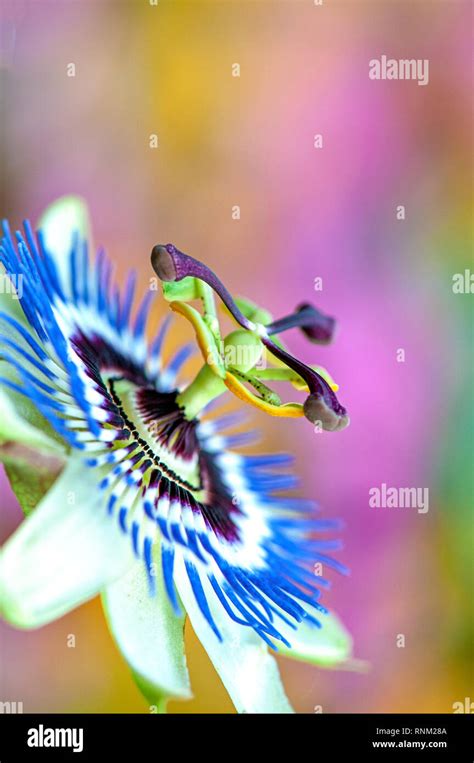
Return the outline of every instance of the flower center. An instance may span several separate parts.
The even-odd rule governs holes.
[[[203,488],[199,467],[199,446],[196,434],[196,420],[190,421],[185,419],[182,411],[176,402],[176,392],[160,392],[154,389],[141,387],[123,377],[111,376],[105,380],[112,399],[123,418],[125,427],[129,430],[133,439],[151,459],[154,465],[179,484],[186,488],[198,492]]]
[[[227,482],[216,462],[215,453],[207,448],[205,437],[199,436],[199,420],[187,418],[183,409],[177,401],[178,390],[164,391],[147,374],[146,366],[132,361],[129,355],[114,347],[105,338],[76,331],[71,340],[72,345],[85,366],[86,372],[106,400],[103,405],[107,412],[107,452],[99,459],[90,459],[97,464],[116,464],[111,477],[103,481],[104,489],[110,490],[109,507],[118,504],[120,488],[118,483],[114,483],[114,476],[136,486],[143,494],[151,519],[159,519],[160,499],[164,505],[185,507],[195,515],[200,514],[206,526],[213,530],[215,534],[228,540],[239,539],[239,531],[234,519],[241,512],[232,499],[233,489]]]

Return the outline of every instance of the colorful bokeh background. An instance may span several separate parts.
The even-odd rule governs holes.
[[[268,420],[256,413],[264,448],[295,451],[304,494],[317,498],[327,515],[345,519],[345,549],[339,556],[353,570],[349,578],[335,577],[327,599],[354,635],[355,655],[371,664],[369,671],[325,671],[281,659],[280,666],[289,696],[298,712],[350,712],[453,712],[453,704],[473,696],[472,435],[472,294],[453,294],[453,275],[472,267],[472,71],[470,61],[471,3],[454,0],[346,0],[231,1],[65,0],[2,0],[2,211],[17,226],[26,215],[35,220],[50,201],[66,193],[79,193],[90,202],[96,244],[105,244],[121,279],[129,266],[137,267],[143,291],[150,281],[149,252],[154,243],[170,241],[212,266],[231,289],[267,306],[278,317],[302,301],[312,301],[339,320],[338,340],[328,349],[308,345],[297,335],[288,338],[299,357],[326,365],[340,385],[340,399],[349,409],[353,423],[345,432],[317,434],[303,421]],[[149,711],[111,640],[97,599],[48,627],[29,634],[1,626],[1,699],[22,701],[25,711],[145,712]],[[233,707],[202,648],[189,628],[188,655],[195,700],[170,706],[174,712],[233,712]],[[369,80],[369,60],[383,56],[429,60],[429,83]],[[429,487],[429,511],[369,508],[369,488],[382,485]],[[2,474],[0,540],[5,540],[22,519],[20,510]],[[185,325],[175,323],[175,345],[189,335]],[[405,220],[396,219],[397,205],[405,205]],[[76,635],[76,648],[67,648],[67,634]],[[158,135],[158,148],[150,148],[151,135]],[[322,291],[314,291],[315,278],[322,278]],[[167,309],[158,299],[156,318]],[[323,148],[313,145],[322,134]]]

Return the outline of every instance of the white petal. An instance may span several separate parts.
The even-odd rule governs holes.
[[[61,275],[63,286],[69,284],[69,259],[74,235],[78,234],[89,240],[90,229],[88,209],[84,200],[79,197],[71,195],[62,197],[50,205],[45,211],[39,220],[38,227],[42,232],[47,250],[52,254]]]
[[[238,712],[251,713],[292,713],[293,711],[284,691],[276,662],[263,642],[253,629],[233,622],[223,608],[205,576],[201,576],[202,583],[213,618],[223,638],[221,643],[203,616],[197,604],[189,582],[182,558],[177,555],[174,575],[177,588],[195,631],[214,665]]]
[[[156,589],[155,595],[150,595],[149,584],[144,563],[138,560],[125,576],[106,587],[102,598],[110,629],[118,645],[134,674],[145,681],[148,686],[147,695],[152,703],[171,697],[186,699],[192,696],[184,651],[184,616],[179,617],[173,611],[164,587],[161,572],[161,567],[157,562],[155,579]]]
[[[39,627],[59,617],[97,594],[109,582],[125,572],[134,561],[128,539],[122,535],[114,522],[108,517],[103,498],[97,486],[97,475],[76,456],[71,459],[59,478],[34,511],[20,526],[0,552],[0,604],[3,617],[18,627],[29,628]]]

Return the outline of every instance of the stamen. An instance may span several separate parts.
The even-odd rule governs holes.
[[[336,326],[336,321],[333,317],[325,315],[309,303],[303,303],[297,307],[295,312],[287,316],[272,322],[266,326],[268,335],[277,334],[295,327],[299,327],[310,341],[319,344],[328,344],[333,340]]]
[[[228,389],[237,397],[247,403],[270,415],[278,417],[290,417],[295,418],[305,416],[303,406],[298,403],[288,403],[281,405],[276,405],[256,396],[242,383],[238,380],[234,374],[228,371],[224,382]]]
[[[201,262],[181,252],[171,244],[154,246],[151,255],[152,266],[162,281],[179,281],[186,277],[193,277],[205,281],[220,297],[229,311],[238,323],[248,330],[256,332],[267,349],[276,357],[299,374],[305,381],[309,389],[310,393],[303,406],[304,414],[309,421],[320,424],[324,430],[333,431],[344,429],[349,423],[347,412],[325,380],[317,373],[282,349],[269,338],[269,334],[290,328],[290,323],[301,326],[308,336],[315,341],[329,340],[334,330],[334,319],[323,315],[306,303],[300,307],[300,318],[287,318],[273,323],[268,327],[254,323],[245,317],[235,303],[230,293],[214,273]],[[236,379],[228,374],[225,384],[243,399],[250,396],[244,394],[241,388],[246,389]],[[297,415],[293,410],[292,415]]]
[[[303,406],[304,414],[308,420],[315,424],[319,422],[325,431],[338,431],[347,427],[350,422],[346,409],[340,404],[335,394],[325,380],[308,366],[292,356],[284,350],[277,346],[271,339],[262,337],[262,341],[270,352],[299,374],[306,382],[310,392]]]
[[[235,303],[230,293],[214,273],[209,268],[199,261],[181,252],[171,244],[164,245],[156,245],[153,249],[151,255],[152,266],[160,279],[166,282],[180,281],[186,277],[194,277],[206,282],[218,294],[234,318],[240,325],[249,330],[254,330],[258,326],[244,316]]]

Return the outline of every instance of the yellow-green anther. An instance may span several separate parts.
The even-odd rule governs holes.
[[[174,301],[169,304],[172,310],[179,313],[188,319],[195,329],[198,344],[204,359],[211,367],[214,373],[221,378],[225,378],[225,366],[214,336],[203,317],[196,309],[184,302],[178,301]]]
[[[220,328],[217,313],[214,295],[213,291],[207,283],[195,279],[199,296],[202,301],[203,309],[203,319],[209,328],[218,346],[220,346],[221,340]]]
[[[256,334],[242,329],[234,331],[227,336],[224,341],[224,360],[226,367],[245,373],[258,364],[261,359],[264,349],[261,340]]]
[[[281,406],[281,399],[277,393],[272,390],[266,385],[253,375],[253,372],[246,373],[240,372],[235,369],[232,369],[232,373],[241,380],[246,382],[251,385],[265,402],[270,404],[273,406]]]

